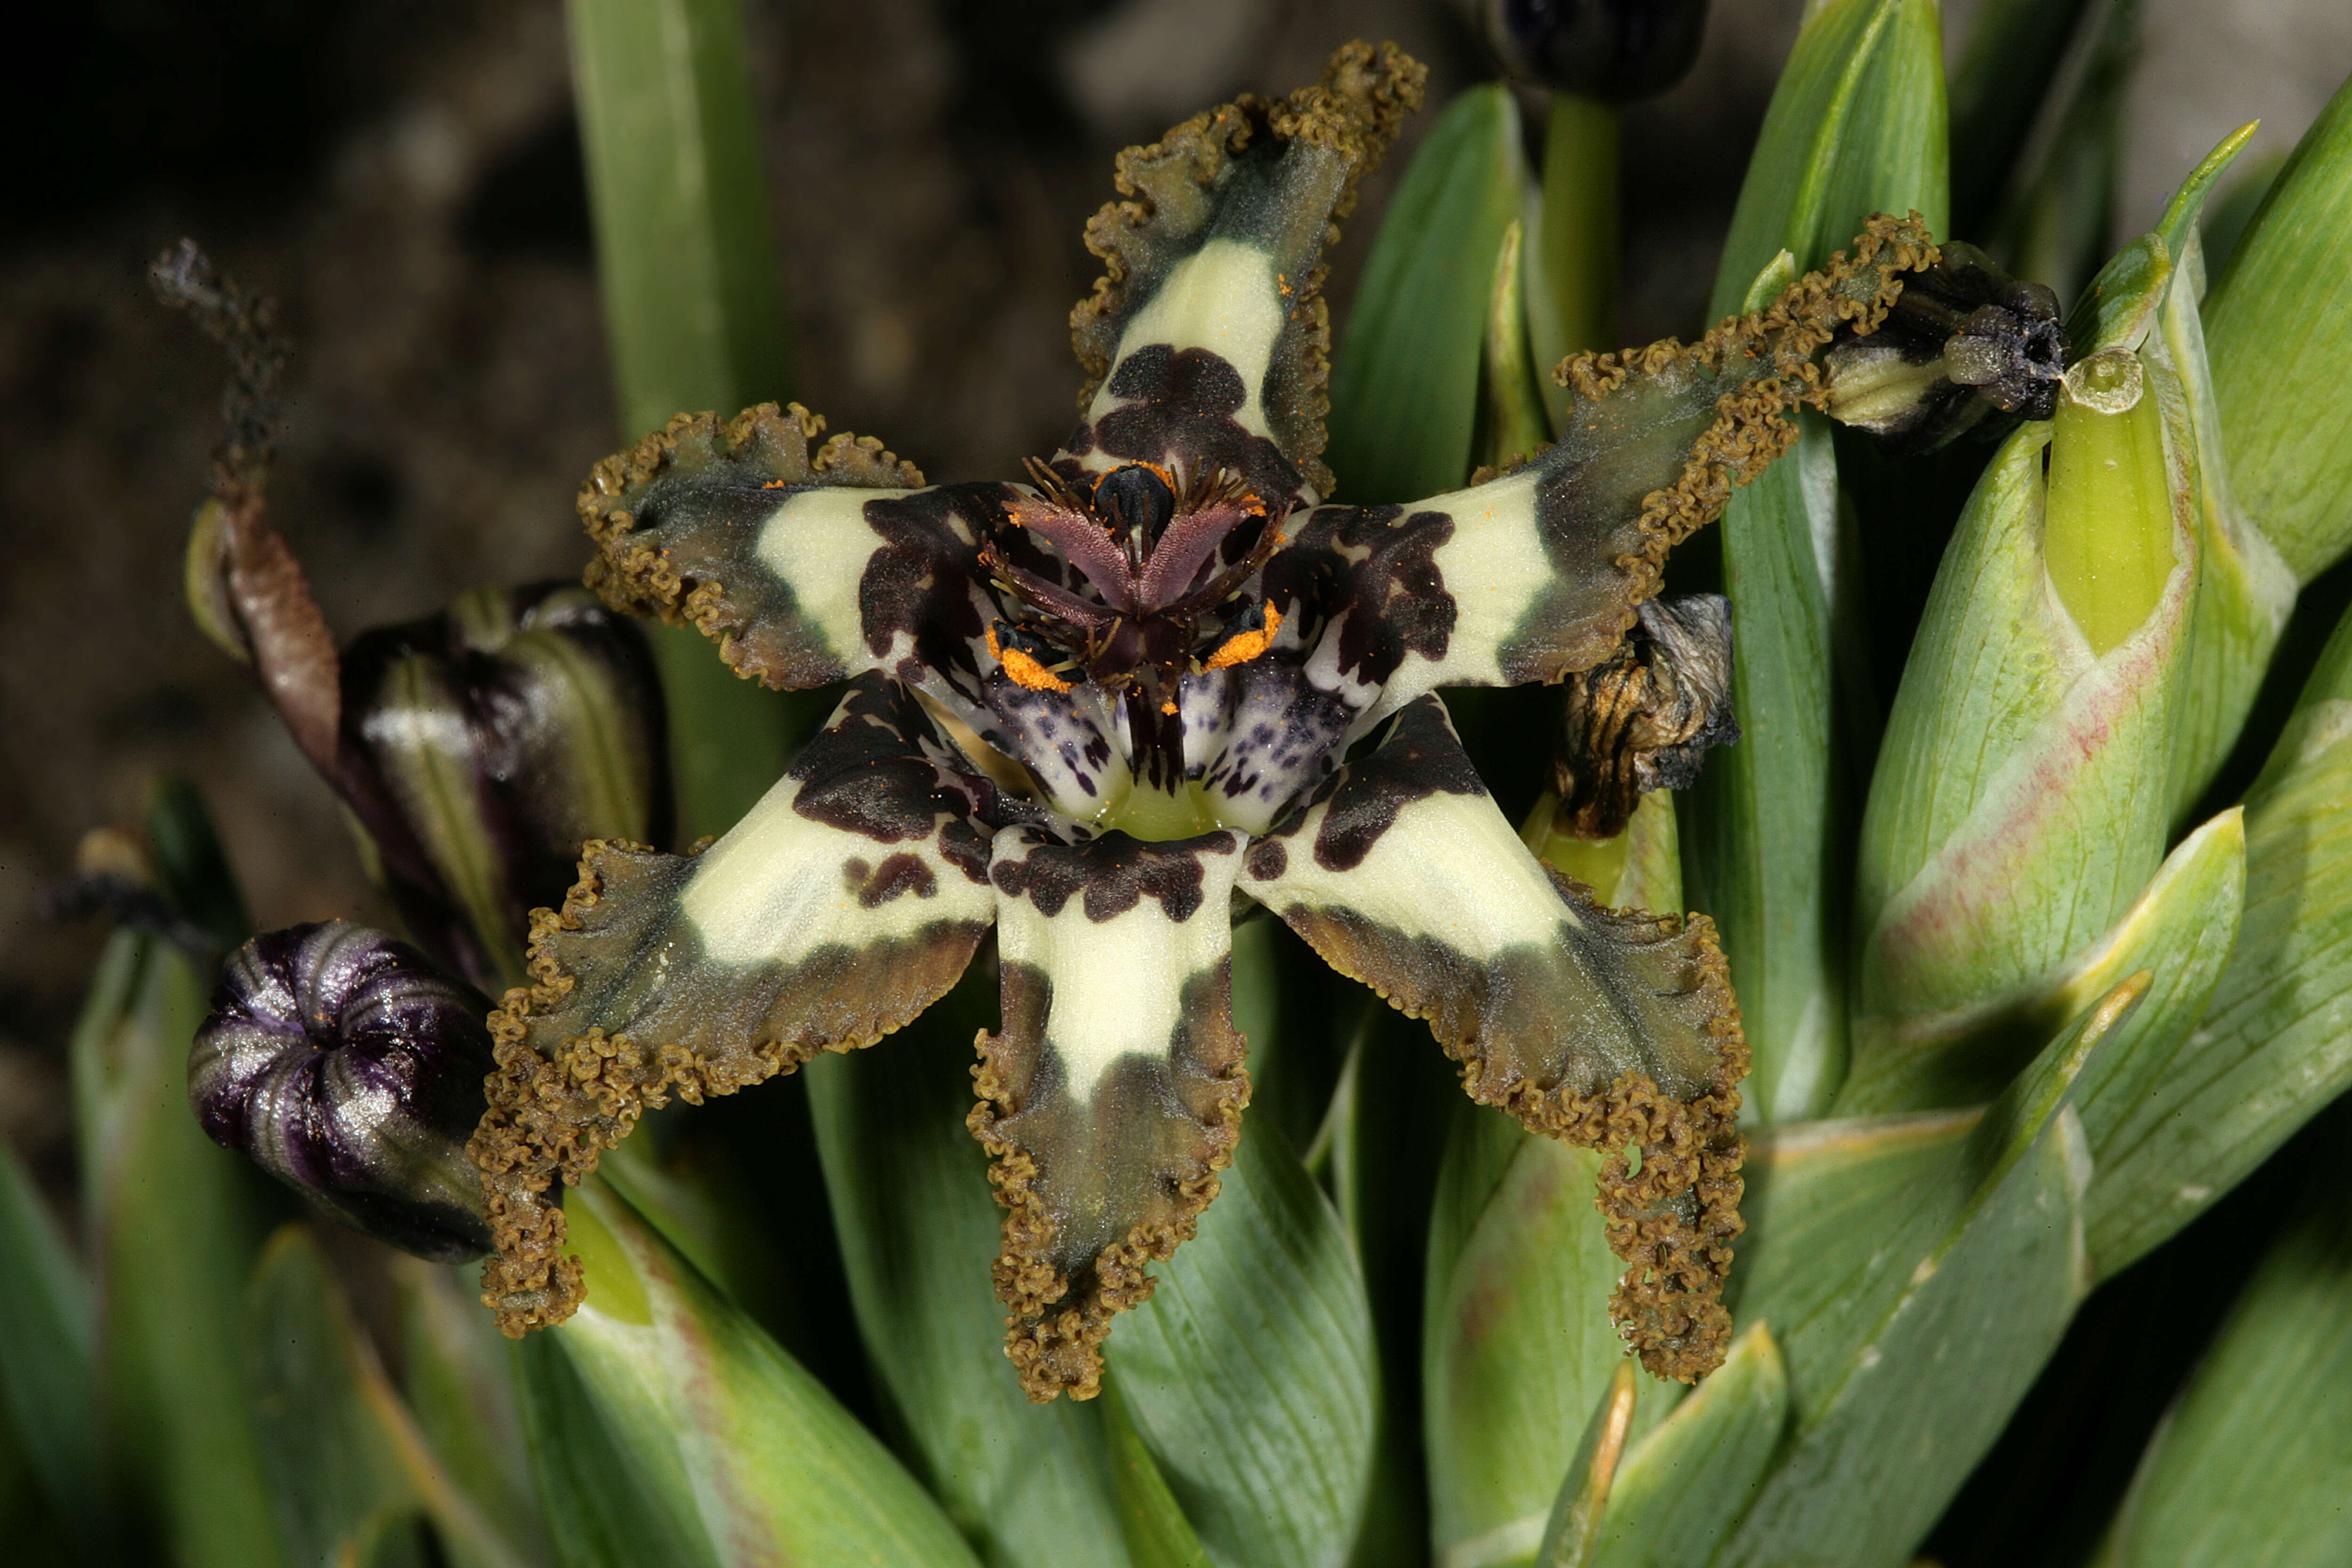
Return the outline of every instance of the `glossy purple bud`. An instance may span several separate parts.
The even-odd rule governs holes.
[[[575,879],[582,841],[593,837],[653,842],[667,836],[670,809],[663,700],[650,653],[639,626],[576,585],[551,583],[467,594],[437,616],[362,634],[341,658],[341,788],[377,848],[379,879],[399,908],[406,929],[430,952],[486,990],[523,984],[522,953],[531,909],[560,906]]]
[[[228,962],[189,1053],[189,1095],[200,1123],[214,1141],[246,1154],[354,1227],[421,1258],[453,1262],[477,1258],[491,1248],[478,1172],[465,1151],[486,1104],[484,1080],[494,1066],[483,996],[439,971],[418,950],[381,931],[336,921],[268,932],[246,943]]]
[[[1553,89],[1622,103],[1652,98],[1671,89],[1691,68],[1705,30],[1706,0],[1486,0],[1484,10],[1489,45],[1512,74]]]

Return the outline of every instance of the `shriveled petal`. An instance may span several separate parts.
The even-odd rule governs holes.
[[[1380,161],[1403,117],[1421,103],[1423,68],[1391,46],[1354,43],[1337,52],[1319,84],[1275,101],[1246,96],[1180,124],[1157,144],[1124,151],[1116,165],[1120,201],[1107,205],[1087,226],[1087,244],[1106,264],[1106,275],[1072,315],[1075,347],[1089,378],[1079,402],[1086,422],[1066,449],[1080,467],[1099,470],[1139,459],[1185,471],[1197,464],[1240,473],[1269,504],[1286,502],[1304,485],[1321,494],[1331,482],[1318,458],[1324,445],[1328,334],[1320,253],[1352,205],[1357,181]]]
[[[1250,1086],[1230,1013],[1231,897],[1245,839],[1234,831],[1150,844],[1116,832],[1072,847],[1033,829],[1010,827],[996,835],[992,872],[997,889],[1003,1029],[980,1037],[979,1097],[969,1124],[994,1158],[990,1177],[1009,1213],[994,1279],[1009,1311],[1007,1349],[1033,1401],[1099,1392],[1100,1344],[1115,1314],[1149,1299],[1155,1284],[1143,1269],[1191,1237],[1231,1158]]]
[[[873,669],[971,669],[994,605],[981,586],[977,547],[1013,489],[998,483],[920,489],[922,474],[871,440],[835,435],[812,456],[808,448],[824,423],[802,408],[760,405],[724,425],[713,415],[681,416],[630,450],[600,463],[581,491],[580,512],[600,548],[588,580],[613,605],[699,627],[737,671],[777,689],[806,689]]]
[[[1327,690],[1380,689],[1366,719],[1373,721],[1436,687],[1554,681],[1607,658],[1633,620],[1635,605],[1655,595],[1667,551],[1720,514],[1733,489],[1755,476],[1794,440],[1793,407],[1820,398],[1814,354],[1847,321],[1867,331],[1900,293],[1899,275],[1933,260],[1935,247],[1917,221],[1879,218],[1823,272],[1803,277],[1765,310],[1722,322],[1694,346],[1674,342],[1570,361],[1561,373],[1573,391],[1559,440],[1520,468],[1467,489],[1402,507],[1320,507],[1291,524],[1294,542],[1266,570],[1266,593],[1280,606],[1320,605],[1331,617],[1309,669]]]
[[[596,840],[586,847],[580,882],[562,910],[534,915],[530,989],[510,991],[491,1021],[499,1068],[489,1082],[490,1106],[469,1150],[483,1171],[499,1253],[485,1268],[485,1298],[510,1334],[568,1318],[580,1297],[578,1268],[562,1258],[562,1215],[541,1197],[556,1176],[574,1184],[633,1127],[639,1113],[674,1092],[694,1103],[793,1069],[821,1049],[856,1049],[907,1023],[954,984],[995,914],[986,868],[993,788],[959,767],[914,700],[880,676],[861,678],[789,773],[732,831],[698,855],[682,857]]]
[[[1631,1265],[1612,1311],[1653,1373],[1690,1379],[1719,1362],[1729,1329],[1718,1298],[1737,1232],[1742,1146],[1734,1122],[1748,1059],[1726,966],[1705,916],[1683,921],[1595,906],[1581,885],[1546,871],[1528,852],[1481,785],[1437,699],[1427,696],[1402,711],[1372,753],[1343,768],[1301,810],[1249,848],[1240,888],[1275,910],[1339,970],[1370,984],[1396,1008],[1429,1022],[1439,1043],[1463,1065],[1465,1087],[1475,1100],[1508,1110],[1534,1131],[1612,1152],[1601,1175],[1612,1246]],[[1639,1145],[1642,1171],[1632,1175],[1622,1150]]]

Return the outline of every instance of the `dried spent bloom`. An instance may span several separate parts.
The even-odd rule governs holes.
[[[483,1079],[492,1064],[485,1001],[474,989],[444,974],[415,949],[380,931],[336,921],[266,933],[250,941],[228,961],[190,1049],[189,1095],[199,1122],[213,1141],[246,1155],[354,1227],[420,1257],[448,1263],[471,1259],[491,1249],[478,1172],[465,1155],[465,1140],[484,1111]]]
[[[560,903],[573,878],[580,845],[593,837],[664,838],[670,815],[663,700],[649,650],[638,627],[577,586],[543,584],[473,591],[434,617],[362,633],[341,655],[340,786],[376,848],[378,874],[418,942],[482,984],[518,979],[530,909]]]
[[[1893,452],[1924,454],[1969,432],[1995,435],[2013,418],[2045,421],[2053,416],[2068,363],[2058,299],[2046,285],[2018,282],[1972,246],[1948,242],[1938,262],[1908,280],[1885,322],[1866,337],[1844,333],[1826,356],[1827,413],[1870,433]]]
[[[580,1180],[651,1104],[730,1091],[899,1028],[946,991],[995,928],[1003,1026],[980,1039],[974,1130],[1008,1215],[994,1280],[1008,1309],[1008,1349],[1033,1399],[1097,1392],[1101,1340],[1215,1196],[1250,1091],[1229,1004],[1230,914],[1238,896],[1266,905],[1334,965],[1432,1026],[1472,1096],[1548,1134],[1607,1151],[1601,1202],[1628,1270],[1612,1310],[1651,1369],[1689,1380],[1719,1362],[1729,1324],[1718,1298],[1738,1219],[1738,1082],[1748,1068],[1737,1006],[1709,924],[1609,911],[1536,862],[1478,781],[1435,689],[1555,680],[1608,659],[1657,585],[1663,558],[1794,438],[1790,405],[1818,395],[1814,354],[1843,323],[1873,321],[1935,250],[1917,223],[1876,219],[1852,255],[1701,341],[1570,362],[1566,437],[1492,481],[1407,506],[1325,504],[1323,244],[1421,91],[1422,68],[1391,47],[1342,48],[1318,87],[1215,108],[1118,161],[1121,194],[1087,229],[1107,274],[1072,319],[1087,384],[1074,436],[1025,481],[931,485],[875,441],[833,437],[800,408],[686,416],[594,470],[581,504],[599,552],[589,576],[611,601],[699,626],[737,670],[781,688],[850,682],[835,716],[761,804],[699,856],[593,843],[571,898],[533,919],[532,979],[492,1017],[499,1072],[475,1142],[499,1252],[485,1268],[485,1299],[511,1334],[565,1319],[583,1289],[549,1187]]]
[[[1629,102],[1657,96],[1682,79],[1695,59],[1704,34],[1707,0],[1486,0],[1482,7],[1489,47],[1513,73],[1551,89],[1618,102]]]
[[[1702,595],[1646,601],[1638,607],[1638,619],[1616,651],[1598,665],[1566,678],[1563,723],[1552,784],[1559,800],[1553,830],[1586,839],[1607,839],[1623,832],[1643,792],[1686,787],[1695,782],[1706,750],[1738,741],[1740,731],[1730,707],[1732,631],[1729,602],[1720,595]]]

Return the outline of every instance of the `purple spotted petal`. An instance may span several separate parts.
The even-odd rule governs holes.
[[[464,1149],[486,1106],[483,1080],[493,1066],[483,997],[438,971],[416,950],[379,931],[337,921],[268,932],[247,942],[228,963],[190,1051],[190,1097],[201,1126],[216,1142],[241,1152],[355,1227],[422,1258],[461,1262],[490,1250],[478,1173]]]

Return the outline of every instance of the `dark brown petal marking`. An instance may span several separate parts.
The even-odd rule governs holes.
[[[578,498],[581,516],[600,548],[586,579],[614,607],[696,626],[717,642],[730,667],[773,688],[794,689],[824,684],[849,674],[855,628],[824,625],[797,600],[793,587],[760,556],[762,526],[793,495],[808,488],[895,489],[921,486],[922,474],[871,440],[837,434],[812,457],[808,443],[823,431],[823,421],[795,404],[785,411],[765,403],[722,425],[714,414],[679,415],[667,427],[596,466]],[[860,560],[876,545],[852,504],[812,521],[807,550],[824,556],[848,551]]]
[[[999,803],[992,783],[963,767],[904,688],[871,673],[852,683],[821,737],[806,747],[786,775],[801,784],[792,808],[802,816],[884,845],[935,839],[938,854],[974,883],[987,884],[990,827]]]
[[[1207,880],[1204,858],[1232,856],[1239,847],[1235,835],[1220,831],[1177,840],[1146,843],[1117,831],[1073,846],[1056,842],[1038,829],[1020,829],[1020,840],[1026,849],[1009,852],[1000,844],[992,874],[996,887],[1009,898],[1027,900],[1047,920],[1059,916],[1071,898],[1079,896],[1086,919],[1097,923],[1130,910],[1146,896],[1158,900],[1170,921],[1183,923],[1201,907]]]
[[[1559,797],[1553,830],[1597,841],[1623,832],[1643,792],[1661,788],[1684,788],[1696,781],[1706,751],[1740,738],[1729,704],[1732,635],[1729,604],[1722,596],[1707,595],[1647,601],[1617,652],[1592,669],[1570,676],[1564,684],[1564,722],[1553,785]]]
[[[890,660],[897,673],[910,684],[922,684],[926,674],[973,672],[987,626],[998,612],[982,580],[977,550],[1014,490],[1000,483],[971,483],[866,502],[864,520],[883,542],[868,562],[859,585],[859,605],[866,649],[877,661]]]
[[[675,1093],[693,1103],[791,1070],[822,1049],[856,1049],[904,1025],[955,983],[993,917],[996,895],[986,878],[987,785],[944,766],[921,710],[879,675],[863,677],[792,772],[735,829],[699,856],[679,857],[596,840],[584,847],[581,880],[561,910],[533,914],[530,988],[511,990],[490,1020],[498,1068],[487,1083],[490,1105],[468,1148],[483,1177],[497,1253],[485,1267],[485,1300],[510,1335],[566,1319],[581,1299],[578,1266],[562,1257],[563,1217],[542,1195],[556,1179],[575,1185],[650,1108]]]
[[[1324,444],[1328,335],[1319,255],[1353,204],[1357,181],[1378,163],[1405,115],[1421,106],[1423,68],[1391,46],[1373,47],[1359,42],[1335,53],[1320,84],[1276,101],[1246,96],[1187,121],[1153,145],[1126,150],[1117,161],[1118,200],[1106,205],[1087,226],[1087,245],[1105,264],[1105,275],[1072,317],[1074,345],[1088,380],[1078,399],[1082,416],[1092,407],[1131,321],[1150,306],[1171,274],[1214,239],[1231,240],[1263,250],[1281,321],[1257,392],[1268,433],[1286,460],[1318,492],[1329,489],[1329,476],[1318,458]],[[1081,455],[1094,446],[1095,431],[1084,428],[1068,449]]]
[[[1008,1213],[995,1286],[1009,1310],[1007,1350],[1031,1398],[1090,1397],[1100,1389],[1100,1344],[1115,1314],[1149,1299],[1154,1284],[1144,1269],[1191,1237],[1234,1151],[1249,1091],[1242,1037],[1231,1027],[1228,901],[1239,859],[1239,835],[1216,835],[1217,844],[1125,845],[1079,858],[1128,889],[1103,901],[1120,908],[1107,916],[1056,885],[1050,910],[1029,882],[1007,890],[1000,908],[1003,1029],[979,1037],[978,1096],[968,1123],[993,1157],[991,1177]],[[1000,835],[1000,859],[1041,852],[1032,837]],[[1189,890],[1154,904],[1140,890],[1150,884]],[[1149,858],[1183,868],[1169,876],[1137,870]]]
[[[1273,440],[1247,429],[1234,418],[1247,395],[1240,373],[1222,356],[1198,346],[1179,352],[1163,343],[1138,348],[1122,360],[1104,389],[1111,395],[1136,400],[1103,415],[1093,426],[1088,446],[1120,459],[1154,462],[1181,469],[1196,465],[1241,474],[1258,496],[1276,501],[1298,492],[1301,474]]]
[[[1266,572],[1267,594],[1277,599],[1300,598],[1318,605],[1337,619],[1330,647],[1319,651],[1354,682],[1385,685],[1409,653],[1429,661],[1444,660],[1457,623],[1458,608],[1441,565],[1441,552],[1456,532],[1455,520],[1447,512],[1388,506],[1370,508],[1328,506],[1315,510],[1289,549]]]
[[[1315,798],[1323,807],[1312,844],[1316,864],[1329,871],[1346,871],[1360,866],[1407,805],[1437,794],[1482,796],[1487,793],[1453,730],[1443,705],[1433,697],[1421,699],[1402,712],[1374,752],[1340,771]]]
[[[1364,981],[1408,1016],[1427,1019],[1439,1043],[1460,1063],[1472,1099],[1509,1111],[1535,1131],[1604,1151],[1641,1146],[1641,1175],[1616,1152],[1602,1166],[1601,1202],[1614,1247],[1631,1266],[1611,1310],[1652,1372],[1689,1381],[1719,1363],[1730,1326],[1717,1299],[1739,1223],[1738,1088],[1748,1061],[1726,966],[1705,917],[1682,921],[1598,908],[1582,887],[1538,868],[1485,795],[1430,786],[1409,800],[1398,789],[1382,831],[1341,868],[1294,853],[1261,853],[1278,844],[1317,844],[1358,763],[1328,792],[1246,857],[1242,889],[1272,908],[1339,971]],[[1442,775],[1436,754],[1453,741],[1441,724],[1394,732],[1382,748],[1412,748],[1422,779]]]

